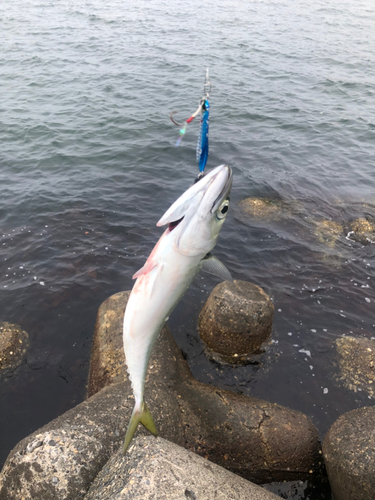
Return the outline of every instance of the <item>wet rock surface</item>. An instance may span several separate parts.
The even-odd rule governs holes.
[[[18,443],[8,457],[0,474],[0,500],[36,499],[40,500],[71,499],[82,498],[98,473],[112,454],[120,448],[125,434],[126,427],[133,408],[134,400],[131,394],[129,381],[107,387],[88,400],[75,407]],[[155,414],[155,418],[160,434],[166,438],[183,444],[183,430],[179,411],[175,401],[175,395],[169,395],[169,391],[149,384],[146,397]],[[148,433],[140,425],[139,433]]]
[[[242,200],[238,205],[238,207],[242,213],[247,215],[256,220],[261,220],[268,221],[272,220],[277,221],[289,215],[298,208],[298,202],[287,202],[280,199],[250,197]]]
[[[199,382],[194,381],[183,385],[179,389],[179,403],[182,413],[185,444],[186,448],[239,475],[258,484],[293,479],[307,479],[319,474],[321,463],[319,439],[317,431],[310,420],[303,414],[278,405],[215,388]]]
[[[98,311],[94,332],[90,363],[88,382],[88,396],[95,394],[101,388],[116,382],[124,381],[127,376],[124,366],[125,360],[123,352],[123,341],[122,337],[123,319],[123,315],[130,292],[122,292],[112,296],[101,305]]]
[[[29,338],[27,333],[18,325],[7,322],[0,322],[0,376],[9,374],[17,368],[22,362],[26,354],[29,343]]]
[[[130,292],[126,291],[112,295],[100,306],[97,317],[93,342],[88,383],[88,396],[93,395],[105,387],[118,382],[124,381],[130,384],[125,365],[125,359],[123,345],[123,318],[125,309]],[[193,378],[191,373],[174,340],[168,326],[164,326],[154,346],[147,373],[146,388],[150,383],[161,382],[170,387],[188,378]],[[107,361],[113,351],[116,362]]]
[[[339,378],[347,388],[356,392],[359,390],[364,391],[371,397],[375,397],[375,341],[367,338],[358,338],[347,336],[336,339],[336,347],[338,355],[338,361],[340,373]]]
[[[375,219],[362,217],[351,222],[348,235],[351,239],[356,241],[364,245],[369,244],[375,243]]]
[[[317,431],[309,419],[303,414],[278,405],[215,388],[199,382],[194,379],[168,328],[165,327],[155,345],[149,367],[146,384],[146,389],[152,384],[163,384],[170,395],[174,394],[176,398],[176,406],[182,430],[181,434],[185,447],[249,479],[260,483],[269,481],[284,480],[289,477],[311,478],[311,471],[319,470],[320,448]],[[122,375],[113,364],[105,365],[108,372],[90,370],[89,394],[119,379],[127,378],[124,366],[124,355],[122,347],[122,321],[118,321],[122,316],[130,292],[121,292],[110,297],[102,305],[98,314],[92,353],[105,351],[111,346],[116,345],[121,346],[117,359],[122,367]],[[156,422],[159,417],[146,397],[146,400]],[[107,322],[108,317],[117,319]],[[181,440],[171,439],[179,444]],[[246,285],[255,286],[242,281]]]
[[[333,220],[327,219],[323,219],[319,220],[313,220],[311,221],[314,226],[313,230],[315,235],[320,243],[322,243],[331,248],[335,247],[338,239],[344,235],[344,227],[342,223]]]
[[[207,347],[209,355],[220,361],[235,363],[244,363],[252,359],[251,355],[258,352],[261,346],[270,336],[272,329],[274,306],[267,294],[257,285],[244,281],[236,280],[232,282],[223,282],[216,286],[210,295],[199,316],[199,333],[200,337]]]
[[[160,436],[190,450],[250,480],[260,483],[298,479],[311,479],[320,474],[320,445],[317,431],[309,419],[301,413],[281,406],[216,388],[199,382],[194,379],[168,328],[164,327],[154,347],[146,380],[145,399],[152,414]],[[45,500],[82,498],[96,476],[113,453],[120,449],[134,404],[130,383],[125,372],[119,373],[116,366],[110,364],[97,372],[91,369],[89,385],[91,392],[99,391],[82,403],[21,441],[11,452],[0,475],[0,500],[32,499]],[[103,315],[99,314],[97,328],[106,328],[105,335],[98,331],[97,338],[114,345],[122,335],[122,321],[102,322]],[[110,297],[101,307],[121,318],[128,296],[128,291]],[[136,435],[149,433],[140,425]],[[105,352],[107,348],[98,346],[100,352]],[[54,454],[58,448],[62,456]],[[124,366],[123,360],[119,359],[120,365]]]
[[[145,500],[162,498],[168,500],[184,499],[189,500],[207,499],[228,500],[270,500],[279,498],[258,486],[240,478],[228,471],[164,439],[149,436],[136,438],[125,457],[119,452],[114,455],[102,470],[86,495],[85,500],[103,500],[122,499]]]
[[[335,499],[340,500],[370,500],[375,498],[375,407],[367,407],[354,410],[343,415],[334,423],[327,434],[323,444],[323,450],[324,458],[330,483]]]

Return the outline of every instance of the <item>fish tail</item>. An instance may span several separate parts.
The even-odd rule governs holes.
[[[123,449],[123,454],[125,454],[128,448],[132,438],[136,430],[139,423],[140,423],[153,434],[157,437],[157,431],[151,414],[145,402],[142,402],[139,409],[137,405],[134,407],[127,430],[125,437]]]

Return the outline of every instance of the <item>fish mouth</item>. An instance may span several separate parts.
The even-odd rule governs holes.
[[[168,232],[170,232],[177,227],[180,222],[184,219],[184,216],[179,219],[175,221],[170,222],[168,226]]]
[[[172,230],[181,222],[183,217],[187,215],[193,206],[197,209],[204,199],[203,209],[208,212],[211,210],[213,199],[215,204],[229,193],[232,183],[232,169],[226,165],[220,165],[203,176],[177,199],[157,222],[157,226],[171,225],[169,230]]]

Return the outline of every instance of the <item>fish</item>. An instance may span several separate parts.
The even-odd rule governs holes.
[[[133,277],[136,281],[130,294],[125,311],[123,326],[123,340],[126,364],[134,395],[135,403],[124,440],[123,452],[125,455],[139,422],[153,434],[157,435],[156,427],[150,412],[144,399],[145,380],[149,361],[154,343],[161,330],[171,313],[201,268],[226,280],[233,281],[228,269],[210,253],[217,241],[220,231],[228,212],[233,175],[230,166],[220,165],[199,179],[191,186],[174,202],[157,223],[158,227],[168,225],[143,266]]]

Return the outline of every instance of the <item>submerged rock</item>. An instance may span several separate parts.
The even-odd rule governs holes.
[[[271,335],[274,310],[274,305],[266,293],[259,287],[249,282],[236,280],[232,282],[223,282],[216,286],[210,295],[199,316],[199,336],[208,348],[211,355],[218,360],[234,363],[243,363],[250,359],[252,354],[258,352],[261,346]]]
[[[29,338],[28,335],[20,326],[6,322],[0,322],[0,376],[5,375],[11,372],[21,364],[26,354],[29,342]]]
[[[152,414],[160,436],[192,451],[248,479],[259,483],[297,479],[310,479],[320,472],[320,445],[317,431],[309,419],[301,413],[281,406],[216,388],[199,382],[194,379],[168,328],[164,327],[156,342],[151,358],[146,382],[145,399]],[[89,385],[89,393],[99,391],[87,400],[21,441],[10,453],[0,474],[0,500],[38,499],[43,500],[65,500],[82,498],[94,479],[111,455],[121,447],[134,403],[130,382],[124,371],[120,374],[115,365],[103,363],[97,373],[91,365]],[[129,292],[113,295],[102,304],[98,316],[94,348],[99,353],[107,352],[108,345],[116,345],[122,335],[122,317]],[[140,425],[137,434],[149,433]],[[61,455],[55,455],[53,446],[58,446]],[[118,361],[124,367],[123,358]],[[151,437],[150,443],[158,441]],[[110,316],[114,321],[107,321]]]
[[[364,391],[371,397],[375,397],[375,341],[364,337],[358,338],[347,336],[336,339],[336,346],[338,354],[340,374],[338,379],[342,380],[347,388],[356,392],[359,390]]]
[[[250,216],[253,221],[258,222],[264,222],[285,221],[298,214],[304,209],[303,205],[300,201],[294,200],[286,200],[279,198],[275,198],[265,197],[261,198],[253,197],[248,197],[239,202],[238,208],[244,217]]]
[[[238,205],[241,210],[252,217],[258,219],[278,219],[282,211],[285,210],[285,206],[281,200],[276,200],[269,198],[254,198],[250,197],[243,200]]]
[[[375,407],[357,409],[342,415],[333,425],[327,434],[323,444],[323,454],[332,491],[336,500],[369,500],[375,498]]]
[[[332,220],[326,219],[319,220],[314,220],[313,223],[315,227],[314,232],[320,242],[324,244],[329,247],[333,248],[340,236],[343,236],[344,232],[344,226],[340,223]]]
[[[350,231],[348,235],[350,238],[364,245],[372,243],[375,243],[375,221],[369,218],[359,218],[355,220],[350,224]]]
[[[210,499],[223,500],[233,499],[240,500],[277,500],[279,497],[250,482],[243,479],[203,458],[161,438],[156,439],[151,436],[136,438],[125,457],[119,452],[112,457],[99,474],[84,500],[148,500],[160,498],[167,500],[183,499],[190,500]]]

